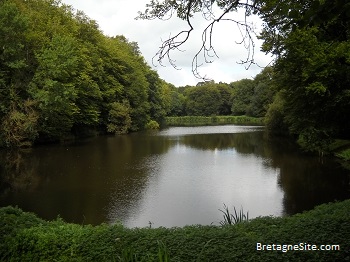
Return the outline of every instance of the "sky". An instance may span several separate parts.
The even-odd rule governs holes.
[[[90,18],[96,21],[99,25],[101,31],[108,36],[124,35],[129,41],[137,42],[144,58],[151,67],[158,72],[159,76],[166,81],[176,86],[195,85],[203,80],[197,78],[193,75],[192,68],[192,59],[202,46],[202,30],[210,23],[200,15],[195,16],[193,22],[194,29],[189,39],[181,49],[181,51],[173,52],[171,58],[175,61],[177,69],[173,68],[165,59],[162,66],[153,58],[156,54],[163,41],[183,30],[187,28],[187,23],[175,17],[167,21],[157,20],[135,20],[139,11],[144,11],[149,0],[62,0],[62,3],[70,5],[76,10],[81,10]],[[238,28],[234,23],[227,21],[221,21],[215,24],[213,35],[213,45],[218,56],[212,63],[203,63],[199,70],[201,76],[213,80],[217,83],[221,82],[230,83],[245,78],[252,79],[261,71],[263,67],[271,63],[273,59],[270,55],[266,55],[260,51],[261,41],[255,38],[255,51],[254,60],[259,65],[252,65],[246,70],[247,65],[241,65],[239,62],[246,59],[248,54],[243,44],[240,45],[236,42],[241,42],[242,38]],[[251,20],[258,32],[261,27],[261,22],[257,17]],[[237,13],[233,13],[229,15],[239,21],[244,21],[244,16]],[[217,12],[217,18],[221,13]]]

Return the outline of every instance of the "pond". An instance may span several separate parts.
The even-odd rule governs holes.
[[[12,205],[37,214],[42,218],[51,220],[60,216],[66,221],[82,224],[121,223],[128,227],[164,226],[169,227],[193,224],[218,225],[222,218],[222,214],[219,210],[226,204],[230,210],[243,208],[244,212],[249,212],[249,217],[290,215],[310,209],[319,204],[350,198],[349,171],[344,169],[332,158],[312,156],[300,152],[295,144],[279,138],[269,138],[262,127],[236,126],[224,126],[196,127],[175,127],[153,132],[144,132],[120,136],[103,136],[77,142],[72,145],[48,145],[20,151],[0,151],[0,206]]]

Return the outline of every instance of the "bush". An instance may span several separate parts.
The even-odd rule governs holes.
[[[119,224],[111,226],[104,224],[98,226],[69,224],[59,219],[51,222],[46,222],[29,213],[24,212],[17,208],[0,208],[0,261],[183,261],[187,262],[198,261],[350,261],[350,199],[342,202],[322,205],[310,211],[289,217],[261,217],[233,225],[217,226],[206,226],[196,225],[179,228],[138,228],[128,229]],[[286,244],[297,245],[301,243],[316,245],[339,245],[341,250],[335,251],[261,251],[257,250],[257,243],[265,244]]]
[[[159,124],[157,124],[159,123],[153,120],[150,121],[146,124],[145,128],[149,130],[156,130],[160,128]]]

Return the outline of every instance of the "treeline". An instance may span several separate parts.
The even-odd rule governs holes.
[[[277,6],[272,5],[270,1],[265,1],[261,6],[260,14],[264,21],[264,29],[260,36],[264,41],[262,48],[265,52],[273,54],[277,57],[273,67],[274,73],[273,81],[278,91],[267,113],[267,122],[269,130],[275,130],[295,136],[302,147],[310,151],[314,151],[320,154],[327,153],[334,144],[334,139],[350,139],[350,2],[345,0],[335,1],[330,0],[320,1],[307,0],[296,3],[295,1],[273,1]]]
[[[267,127],[271,133],[293,135],[305,149],[321,153],[327,152],[335,138],[350,139],[350,30],[350,5],[345,1],[307,1],[295,3],[290,7],[290,1],[262,1],[257,4],[258,12],[265,23],[260,38],[264,40],[263,51],[275,55],[276,59],[272,67],[267,67],[253,79],[245,79],[228,84],[209,82],[200,83],[196,86],[175,87],[162,80],[145,62],[136,43],[128,41],[124,36],[108,37],[103,35],[95,21],[57,0],[5,0],[0,2],[0,146],[21,146],[43,141],[57,141],[73,135],[80,136],[94,132],[125,133],[146,128],[156,128],[165,116],[197,116],[242,115],[265,118]]]
[[[240,116],[242,115],[256,117],[264,117],[271,103],[276,92],[272,80],[273,71],[271,67],[267,67],[253,79],[243,79],[229,84],[225,83],[215,83],[212,81],[198,83],[196,86],[190,86],[180,87],[176,89],[172,89],[172,101],[169,115],[174,116],[224,116],[229,115]]]
[[[186,90],[183,95],[187,98],[185,109],[186,114],[198,114],[195,108],[201,105],[205,114],[213,114],[222,113],[231,106],[231,113],[258,116],[265,115],[267,129],[272,133],[289,135],[296,139],[303,148],[309,151],[317,152],[321,155],[332,150],[336,141],[350,139],[350,1],[313,1],[309,0],[298,2],[288,0],[284,1],[267,0],[258,2],[255,9],[264,22],[264,28],[259,36],[263,41],[262,50],[275,56],[275,60],[272,67],[263,71],[254,81],[244,80],[231,84],[231,100],[219,99],[221,87],[214,91],[210,90],[209,103],[202,102],[198,91],[199,87]],[[229,101],[228,105],[214,103],[220,101]],[[197,97],[197,103],[193,102],[193,97]],[[261,77],[268,81],[258,81]]]
[[[155,19],[170,18],[176,15],[190,24],[196,13],[200,13],[205,17],[207,12],[216,4],[221,10],[222,16],[209,22],[215,23],[225,19],[226,14],[240,10],[248,16],[257,15],[262,19],[263,30],[259,33],[258,38],[263,41],[262,50],[274,57],[272,81],[274,88],[277,92],[268,108],[266,115],[267,128],[272,132],[293,135],[305,149],[318,152],[322,154],[329,151],[335,139],[350,139],[350,22],[350,2],[346,0],[306,0],[302,1],[286,0],[266,0],[252,1],[250,5],[243,1],[235,1],[235,8],[229,8],[228,1],[221,1],[217,0],[209,1],[198,0],[193,6],[186,1],[179,3],[175,1],[166,1],[161,3],[157,1],[151,1],[146,10],[138,16],[142,19]],[[232,102],[232,113],[255,112],[254,103],[242,100],[244,104]],[[243,41],[251,41],[250,35],[253,31],[247,33]],[[190,111],[188,107],[186,113],[198,114],[197,111]],[[218,105],[213,105],[214,110],[208,110],[215,113]],[[209,39],[203,39],[204,43],[209,45]],[[164,45],[162,51],[168,52]],[[239,22],[228,19],[234,24]],[[249,88],[243,92],[250,93]],[[230,34],[230,26],[226,32]],[[191,101],[192,93],[188,96]],[[245,29],[249,31],[249,24]],[[249,49],[249,56],[253,50]]]
[[[137,43],[128,41],[124,36],[107,37],[101,32],[96,22],[81,12],[56,0],[5,0],[0,3],[0,147],[29,146],[35,142],[57,141],[72,136],[82,136],[94,132],[125,133],[149,127],[156,127],[169,112],[171,99],[171,86],[159,78],[158,74],[147,65],[139,50]]]

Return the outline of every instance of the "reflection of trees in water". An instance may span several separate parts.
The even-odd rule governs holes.
[[[284,199],[285,214],[294,214],[311,209],[316,205],[337,200],[341,201],[350,197],[349,190],[349,177],[346,170],[343,169],[329,159],[326,159],[322,162],[316,157],[307,156],[303,157],[297,156],[291,156],[280,159],[278,161],[280,165],[280,174],[278,182],[285,192]]]
[[[161,154],[166,153],[169,149],[174,143],[174,142],[167,137],[163,136],[152,135],[152,130],[147,132],[143,132],[133,134],[116,137],[111,137],[108,140],[108,147],[112,150],[123,150],[123,155],[127,158],[134,158],[135,154],[146,156],[154,154]]]
[[[263,163],[268,167],[280,170],[278,177],[278,183],[284,192],[284,207],[286,215],[313,208],[316,204],[349,198],[349,178],[344,170],[325,158],[323,163],[316,158],[301,154],[297,147],[287,139],[277,139],[267,138],[264,132],[251,132],[249,133],[196,135],[188,135],[174,138],[149,134],[134,134],[126,136],[96,138],[89,142],[77,146],[63,147],[59,146],[38,148],[30,150],[0,151],[0,194],[6,198],[5,192],[30,192],[18,195],[24,206],[29,206],[36,212],[48,219],[56,218],[59,207],[61,216],[69,221],[80,222],[83,214],[86,218],[85,224],[106,221],[106,211],[111,219],[125,219],[131,216],[133,211],[141,202],[150,179],[158,179],[153,175],[159,173],[154,168],[160,167],[161,155],[166,153],[177,141],[186,146],[201,150],[222,150],[234,148],[240,154],[251,154],[264,159]],[[41,187],[38,194],[30,193]],[[37,208],[32,207],[36,202],[40,202]]]
[[[65,219],[72,222],[95,223],[106,221],[106,208],[114,197],[120,198],[120,206],[116,207],[125,211],[125,215],[130,215],[131,207],[140,202],[145,187],[154,166],[151,161],[148,165],[140,165],[140,159],[149,158],[155,161],[157,156],[166,152],[174,142],[164,137],[159,137],[152,134],[132,134],[132,135],[112,137],[101,137],[85,141],[81,141],[68,146],[62,145],[51,145],[34,148],[30,150],[0,151],[0,196],[6,205],[14,202],[22,208],[33,211],[47,219],[54,219],[59,214]]]
[[[38,187],[40,180],[37,172],[38,162],[32,157],[30,149],[23,150],[19,149],[18,150],[4,151],[0,152],[0,163],[1,167],[0,172],[0,194],[3,194],[9,191],[9,190],[18,192],[23,190],[30,191]]]
[[[151,176],[158,173],[154,169],[159,167],[159,156],[166,153],[176,141],[164,136],[157,136],[148,131],[143,133],[138,133],[124,136],[114,137],[108,140],[109,156],[119,156],[116,160],[123,167],[123,171],[115,181],[115,185],[111,191],[108,206],[108,212],[107,217],[110,222],[113,223],[119,220],[122,221],[127,221],[134,213],[142,203],[143,197]]]
[[[222,134],[203,134],[189,135],[181,137],[180,142],[189,147],[202,150],[216,150],[214,149],[223,150],[233,148],[235,148],[237,152],[244,154],[255,154],[263,156],[265,155],[264,136],[264,132],[253,132],[249,133]]]
[[[317,157],[304,154],[300,151],[297,145],[290,139],[285,138],[269,137],[263,132],[253,132],[251,133],[225,134],[197,135],[190,135],[182,137],[180,141],[187,146],[197,149],[204,150],[213,150],[217,149],[222,150],[233,148],[239,153],[246,154],[253,154],[265,158],[264,165],[280,170],[278,178],[278,183],[284,192],[284,209],[286,214],[293,214],[311,209],[315,206],[323,203],[350,198],[349,181],[349,172],[341,167],[330,159],[326,158],[321,160]]]
[[[312,209],[314,206],[336,200],[343,200],[350,197],[349,184],[349,171],[342,168],[330,158],[326,158],[321,159],[315,156],[304,154],[299,150],[296,144],[287,139],[275,138],[270,138],[269,141],[269,165],[280,170],[278,181],[279,186],[284,189],[284,205],[285,213],[289,215]]]

